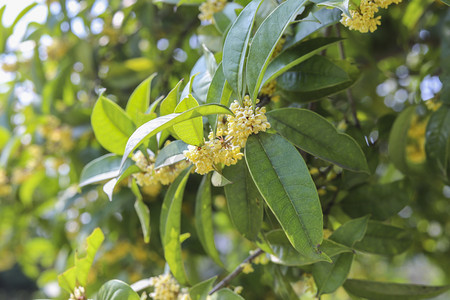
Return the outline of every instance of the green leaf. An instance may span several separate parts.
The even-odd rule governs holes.
[[[209,291],[212,289],[213,285],[217,278],[217,276],[215,276],[211,278],[201,282],[195,285],[189,290],[189,294],[191,298],[191,300],[206,300],[208,296]]]
[[[253,38],[249,51],[246,67],[246,78],[248,87],[252,100],[255,101],[262,83],[264,74],[277,44],[285,30],[303,7],[305,0],[287,0],[279,5],[265,20],[258,29]]]
[[[244,300],[244,298],[227,288],[223,288],[211,295],[211,300]]]
[[[284,108],[271,111],[267,113],[268,120],[272,127],[280,134],[301,149],[315,156],[350,170],[357,171],[369,172],[365,156],[362,150],[356,141],[348,135],[338,132],[334,126],[327,120],[316,113],[306,109],[290,108]]]
[[[274,282],[274,291],[279,297],[279,299],[288,300],[298,300],[299,298],[297,294],[295,292],[288,278],[282,273],[285,273],[281,266],[275,265],[273,264],[269,266],[270,273],[273,274]]]
[[[213,186],[218,187],[222,187],[232,183],[230,180],[229,180],[224,176],[218,172],[214,170],[211,178],[211,182]]]
[[[440,1],[446,4],[446,5],[450,6],[450,0],[442,0]]]
[[[201,243],[205,251],[219,266],[223,266],[223,265],[220,259],[220,256],[215,246],[214,239],[214,235],[212,219],[211,197],[211,193],[210,174],[204,176],[201,182],[196,196],[195,213],[195,225],[198,236]]]
[[[119,170],[119,175],[115,178],[114,178],[109,181],[103,186],[103,190],[107,195],[110,201],[114,200],[113,199],[113,195],[114,189],[118,183],[132,174],[136,173],[141,172],[141,170],[131,159],[127,159],[127,160],[123,168]]]
[[[343,209],[351,218],[359,217],[370,214],[372,219],[383,221],[396,214],[410,202],[411,196],[403,181],[399,181],[386,184],[375,184],[359,186],[355,189],[351,190],[341,203]]]
[[[238,163],[224,168],[224,174],[232,183],[224,187],[230,218],[235,228],[245,237],[250,240],[255,240],[262,226],[264,206],[263,199],[255,185],[245,162],[242,158]]]
[[[130,136],[126,145],[121,164],[121,171],[123,168],[123,164],[132,151],[136,149],[145,139],[150,137],[163,130],[171,127],[175,124],[179,123],[183,121],[202,116],[213,114],[233,114],[228,108],[221,105],[213,104],[206,104],[188,110],[182,113],[175,113],[160,117],[150,121],[137,128],[135,132]]]
[[[186,159],[183,153],[188,149],[188,145],[184,142],[180,140],[172,141],[172,142],[161,150],[158,154],[155,161],[155,169],[156,169],[171,165]]]
[[[281,75],[277,80],[277,86],[284,98],[290,101],[303,103],[322,98],[342,91],[353,85],[359,77],[359,71],[357,67],[345,61],[336,61],[332,62],[327,58],[323,56],[313,56],[313,57],[295,67]]]
[[[167,263],[173,275],[181,285],[187,285],[188,281],[184,267],[181,252],[180,232],[181,214],[181,209],[184,190],[192,167],[190,167],[181,172],[180,174],[170,186],[165,196],[161,210],[160,225],[160,234],[164,251],[164,255]]]
[[[296,24],[295,31],[295,35],[292,40],[289,44],[294,44],[299,42],[313,33],[323,28],[328,26],[333,25],[339,22],[341,18],[341,12],[337,9],[325,9],[315,9],[305,18],[300,22]]]
[[[204,142],[203,131],[203,127],[202,116],[190,119],[173,125],[174,130],[181,140],[188,144],[199,146]],[[192,108],[195,108],[199,106],[197,101],[189,93],[189,96],[185,98],[179,103],[175,109],[174,113],[181,113],[186,111]]]
[[[227,107],[229,106],[229,102],[232,91],[231,87],[226,80],[223,72],[222,61],[218,66],[210,84],[207,95],[206,103],[214,103],[221,104]],[[217,114],[208,116],[209,123],[213,132],[215,133],[217,120]]]
[[[139,189],[134,179],[132,182],[131,189],[133,193],[136,197],[136,200],[134,206],[135,209],[139,219],[143,233],[145,243],[149,243],[150,241],[150,212],[148,207],[143,201],[143,199]]]
[[[329,238],[331,240],[341,244],[349,247],[353,247],[355,243],[362,240],[366,232],[369,220],[369,216],[365,216],[360,218],[354,219],[347,222],[342,225],[335,231],[333,233]]]
[[[318,291],[318,295],[332,293],[344,283],[348,275],[353,261],[354,255],[353,253],[343,253],[332,258],[333,262],[331,264],[327,262],[319,262],[314,264],[312,268],[312,273],[317,286]]]
[[[406,160],[406,148],[408,136],[408,131],[410,127],[411,121],[415,113],[415,106],[410,106],[404,110],[399,114],[392,127],[391,132],[389,138],[388,150],[389,156],[394,165],[403,173],[406,174],[408,173],[408,166]]]
[[[102,285],[99,291],[97,296],[97,300],[140,300],[139,296],[129,285],[124,282],[114,279],[116,280],[111,280]]]
[[[315,258],[329,262],[329,258],[317,249],[323,238],[323,219],[321,207],[316,189],[307,167],[300,154],[290,143],[280,136],[265,133],[249,136],[245,150],[245,156],[250,173],[259,191],[281,225],[294,248],[308,258]]]
[[[407,250],[412,243],[412,237],[410,233],[404,229],[388,225],[374,221],[369,221],[365,235],[361,241],[354,244],[355,249],[371,253],[390,256],[399,254]]]
[[[123,110],[115,103],[103,96],[100,96],[97,101],[93,109],[91,117],[91,124],[97,140],[104,148],[110,152],[121,155],[124,153],[125,146],[129,137],[135,129],[133,122]]]
[[[29,5],[22,10],[20,12],[14,20],[10,28],[15,28],[15,27],[20,20],[31,10],[39,3],[33,3]]]
[[[295,66],[317,54],[329,46],[334,44],[342,40],[341,38],[315,38],[307,41],[296,45],[287,49],[273,59],[269,64],[263,78],[263,85],[271,81],[289,69]]]
[[[428,122],[426,130],[426,138],[425,149],[427,156],[427,158],[430,162],[440,173],[445,178],[448,176],[447,169],[450,153],[450,107],[446,105],[442,105],[438,110],[432,113]]]
[[[79,186],[82,187],[93,183],[97,183],[105,180],[113,178],[118,176],[121,160],[122,157],[111,153],[110,153],[95,159],[87,164],[83,169],[80,176],[80,180]]]
[[[180,80],[177,84],[169,93],[166,97],[161,103],[160,108],[160,115],[163,116],[173,113],[177,105],[178,101],[179,88],[183,80]]]
[[[75,261],[74,266],[58,276],[58,282],[60,286],[71,294],[76,286],[86,286],[88,274],[94,260],[97,251],[102,243],[104,239],[104,235],[100,228],[96,228],[92,233],[86,240],[86,254],[82,257],[78,257],[78,254],[75,254]]]
[[[409,300],[431,298],[439,295],[450,289],[450,285],[442,286],[431,286],[411,284],[387,283],[364,280],[348,279],[344,284],[345,290],[353,295],[373,300]]]
[[[254,22],[256,12],[261,4],[262,0],[254,0],[245,7],[241,12],[232,25],[226,37],[223,48],[223,71],[224,75],[231,87],[237,94],[239,98],[245,92],[244,79],[244,75],[245,59],[247,52],[248,45]]]
[[[345,14],[350,17],[351,17],[349,10],[349,0],[311,0],[311,2],[313,2],[317,4],[319,6],[324,6],[328,8],[336,8],[340,10]]]
[[[140,117],[139,116],[140,113],[145,113],[148,108],[150,104],[150,99],[151,83],[156,74],[154,73],[146,79],[134,90],[127,103],[125,111],[131,119],[137,123]]]
[[[271,231],[266,234],[266,238],[270,245],[270,247],[273,253],[270,258],[273,263],[289,266],[300,266],[309,265],[323,260],[320,257],[308,258],[302,255],[296,250],[292,246],[282,229],[277,229]],[[329,240],[323,240],[320,250],[324,252],[330,256],[334,256],[345,252],[349,252],[353,251],[349,248]]]

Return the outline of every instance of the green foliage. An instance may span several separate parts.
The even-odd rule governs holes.
[[[68,299],[68,292],[81,299],[165,299],[173,288],[173,298],[210,299],[398,299],[447,298],[450,269],[448,234],[450,152],[449,77],[450,13],[447,1],[407,1],[378,10],[382,21],[376,32],[364,34],[345,27],[338,22],[360,6],[360,1],[239,0],[220,3],[201,1],[61,1],[25,5],[16,17],[11,15],[9,3],[0,9],[1,22],[0,29],[0,166],[0,257],[0,299],[14,299],[21,272],[29,282],[23,286],[38,288],[23,297]],[[85,253],[73,251],[90,232]],[[29,22],[27,17],[38,11],[45,21]],[[198,22],[198,10],[212,19]],[[20,26],[26,26],[25,36],[17,38]],[[424,285],[405,284],[412,277]],[[54,288],[56,281],[63,290],[60,294]]]

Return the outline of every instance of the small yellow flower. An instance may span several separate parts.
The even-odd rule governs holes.
[[[207,21],[214,22],[213,16],[214,14],[223,10],[227,2],[226,0],[206,0],[208,1],[202,3],[199,8],[200,12],[199,16],[198,16],[201,21]]]
[[[158,276],[150,278],[150,285],[154,287],[154,292],[148,295],[155,300],[190,300],[190,297],[187,291],[181,289],[180,286],[173,277],[169,274],[163,274]]]
[[[254,270],[251,263],[247,262],[246,263],[242,263],[240,266],[242,267],[242,271],[244,274],[248,274],[253,272]]]

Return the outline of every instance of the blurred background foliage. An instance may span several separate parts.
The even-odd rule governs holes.
[[[135,87],[152,73],[158,73],[152,84],[152,101],[169,92],[181,78],[187,79],[197,59],[203,54],[202,42],[213,52],[222,48],[222,31],[214,26],[198,20],[198,5],[176,6],[172,3],[135,0],[58,0],[13,2],[6,0],[6,5],[0,9],[0,151],[0,299],[59,298],[61,292],[56,280],[57,275],[66,269],[66,263],[83,240],[96,227],[101,227],[106,237],[90,276],[88,289],[96,290],[107,280],[117,278],[130,283],[164,272],[164,260],[158,238],[152,238],[150,244],[144,243],[139,222],[133,208],[134,196],[128,189],[122,189],[116,201],[110,203],[99,186],[78,187],[80,172],[88,162],[106,153],[95,140],[90,124],[90,113],[100,91],[123,107]],[[450,184],[427,165],[424,147],[426,124],[431,115],[440,105],[443,86],[443,61],[449,59],[450,11],[441,1],[410,0],[382,12],[382,25],[374,34],[365,34],[341,28],[345,56],[357,63],[362,75],[352,90],[365,139],[358,142],[364,147],[373,174],[369,181],[387,183],[404,178],[412,200],[391,222],[415,230],[414,246],[406,253],[392,258],[358,255],[352,273],[371,279],[431,284],[443,284],[450,280]],[[251,244],[236,233],[231,224],[223,195],[216,189],[214,204],[217,247],[230,269],[248,255]],[[388,147],[389,134],[397,115],[416,104],[408,131],[406,170],[397,169],[389,159]],[[353,126],[346,93],[340,93],[309,105],[349,134],[360,130]],[[187,267],[193,282],[222,272],[204,254],[194,234],[183,245],[190,253]],[[246,287],[243,294],[246,299],[277,299],[271,286],[272,277],[281,267],[269,274],[255,266],[256,272],[238,278],[239,284]],[[194,177],[188,183],[183,209],[183,231],[193,232],[193,203],[200,178]],[[333,200],[333,178],[316,178],[316,184],[321,191],[322,203]],[[151,205],[152,230],[157,230],[162,194],[144,199]],[[344,172],[348,185],[356,185],[360,179],[353,174]],[[316,33],[320,35],[337,36],[336,26]],[[327,49],[329,56],[340,57],[338,46]],[[309,167],[320,168],[324,166],[322,161],[310,160]],[[339,292],[327,299],[347,299],[345,293]],[[281,106],[286,103],[281,90],[281,102],[273,106]],[[333,215],[345,217],[343,212],[334,211]],[[331,217],[325,222],[338,222]]]

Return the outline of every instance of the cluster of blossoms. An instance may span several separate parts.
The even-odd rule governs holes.
[[[158,193],[160,185],[167,185],[173,182],[175,179],[189,164],[188,162],[184,160],[172,165],[159,168],[155,169],[155,159],[154,155],[149,155],[148,158],[140,151],[137,151],[132,157],[136,164],[143,172],[135,173],[132,175],[136,180],[137,184],[143,187],[147,187],[154,188],[149,190],[157,191],[154,193],[149,193],[154,195]]]
[[[208,1],[202,3],[199,8],[200,12],[199,16],[198,16],[201,21],[208,21],[212,22],[214,21],[213,16],[214,14],[223,10],[227,2],[227,0],[206,0]]]
[[[70,296],[69,300],[86,300],[87,298],[85,294],[85,290],[83,286],[82,288],[81,286],[79,287],[75,287],[74,292],[70,294]]]
[[[378,25],[381,25],[381,16],[375,16],[379,8],[387,8],[391,4],[398,4],[403,0],[361,0],[360,6],[358,10],[350,10],[351,19],[346,14],[342,14],[342,18],[340,22],[345,26],[352,30],[357,30],[363,33],[372,32],[376,30]]]
[[[181,289],[180,286],[173,277],[169,274],[163,274],[158,276],[150,278],[150,285],[154,287],[154,291],[148,295],[155,300],[189,300],[191,299],[187,291],[188,290]]]
[[[214,137],[212,132],[208,135],[209,140],[202,146],[195,146],[189,145],[188,150],[183,153],[196,167],[195,171],[199,174],[205,174],[215,169],[215,167],[221,164],[228,166],[235,164],[244,156],[241,150],[245,145],[248,138],[251,134],[256,134],[261,131],[266,131],[270,126],[265,115],[265,107],[253,109],[251,99],[246,95],[242,107],[235,99],[230,108],[235,116],[228,116],[225,122],[223,115],[220,117],[216,133],[216,137]]]

